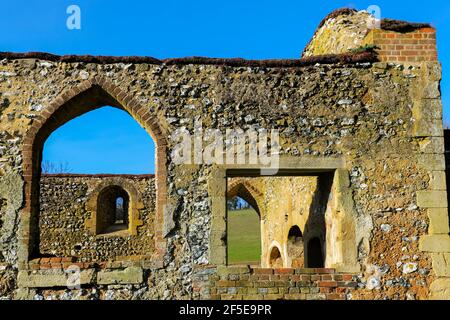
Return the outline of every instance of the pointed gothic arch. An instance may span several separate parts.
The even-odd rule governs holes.
[[[227,197],[230,198],[237,196],[241,198],[251,205],[261,218],[264,210],[262,206],[263,204],[263,195],[256,186],[255,186],[250,182],[246,180],[242,179],[237,179],[229,184],[227,193]]]
[[[26,264],[31,257],[38,253],[39,241],[38,223],[39,201],[39,180],[41,173],[41,165],[43,145],[52,132],[69,121],[85,113],[107,105],[121,109],[130,114],[151,136],[155,144],[156,218],[155,246],[157,250],[152,258],[156,262],[161,261],[164,254],[165,242],[163,235],[164,218],[163,214],[167,193],[166,179],[167,175],[166,166],[167,159],[166,155],[167,141],[153,111],[143,105],[132,95],[102,76],[96,76],[91,79],[85,81],[74,87],[63,92],[46,108],[35,118],[23,141],[22,155],[23,159],[22,164],[25,187],[25,192],[24,196],[25,204],[22,211],[20,235],[19,262],[20,266],[26,268]]]

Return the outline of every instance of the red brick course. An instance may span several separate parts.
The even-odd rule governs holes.
[[[197,279],[194,274],[193,288],[194,292],[200,294],[207,292],[206,296],[200,296],[204,299],[225,300],[276,300],[280,299],[285,300],[346,300],[347,296],[353,289],[357,287],[356,276],[349,274],[336,273],[335,269],[328,269],[324,268],[316,269],[277,269],[249,268],[249,273],[237,273],[217,271],[216,273],[212,272],[206,278],[202,276]]]
[[[149,258],[137,257],[129,260],[117,261],[89,262],[80,262],[74,257],[52,257],[50,258],[47,257],[43,258],[39,258],[29,261],[28,266],[28,270],[40,270],[57,269],[64,270],[74,266],[78,267],[81,269],[122,269],[130,266],[141,267],[145,268],[145,264],[147,263]]]
[[[386,62],[408,62],[412,63],[423,62],[434,62],[438,60],[436,41],[436,29],[429,27],[425,28],[420,28],[410,32],[398,32],[378,29],[370,31],[367,40],[378,48],[377,51],[380,60]]]

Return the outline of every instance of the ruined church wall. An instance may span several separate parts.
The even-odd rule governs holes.
[[[27,221],[23,211],[26,192],[22,166],[25,135],[63,92],[101,76],[136,99],[161,126],[167,141],[167,153],[160,164],[167,168],[165,200],[167,204],[164,225],[155,223],[155,229],[166,228],[163,266],[159,269],[145,269],[143,262],[136,268],[144,268],[145,278],[150,274],[153,280],[140,287],[125,290],[151,292],[156,285],[159,292],[148,296],[155,298],[210,297],[211,293],[208,288],[201,292],[192,291],[197,265],[206,265],[213,260],[216,252],[210,241],[217,234],[211,229],[215,211],[210,186],[217,179],[210,174],[216,166],[204,165],[176,165],[169,156],[176,143],[171,136],[182,127],[194,132],[194,120],[201,120],[204,128],[228,129],[236,127],[246,129],[253,126],[280,130],[281,157],[318,164],[324,159],[342,163],[348,180],[354,214],[352,218],[355,230],[354,242],[360,271],[357,275],[358,289],[352,294],[352,298],[427,298],[433,277],[430,254],[419,249],[419,239],[427,234],[429,221],[426,210],[418,205],[417,192],[428,189],[431,183],[428,171],[420,162],[421,145],[414,137],[413,89],[424,79],[431,68],[426,63],[412,67],[386,63],[326,64],[295,68],[234,67],[215,65],[162,65],[122,63],[104,64],[5,59],[0,62],[0,103],[1,107],[0,132],[1,165],[0,169],[1,219],[1,247],[2,279],[11,279],[11,288],[3,294],[10,296],[24,294],[17,287],[17,274],[30,276],[27,270],[18,270],[18,258],[22,244],[21,225]],[[369,284],[373,270],[381,270],[378,287],[372,291]],[[120,293],[125,287],[101,288]],[[40,289],[39,294],[52,294],[50,288]],[[26,286],[27,281],[21,281],[21,287]]]

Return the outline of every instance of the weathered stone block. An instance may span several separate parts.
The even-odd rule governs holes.
[[[218,266],[217,269],[217,274],[221,276],[226,276],[232,274],[248,274],[251,272],[250,271],[249,267],[245,266],[238,266]]]
[[[166,237],[175,227],[174,215],[177,207],[169,203],[164,206],[163,207],[164,217],[165,217],[163,221],[163,236]]]
[[[420,154],[419,156],[418,154],[418,159],[419,165],[420,165],[425,169],[429,171],[445,171],[445,158],[443,154]]]
[[[440,81],[442,78],[442,67],[440,63],[438,62],[427,62],[422,65],[424,72],[425,77],[432,81]]]
[[[306,294],[306,300],[326,300],[326,295],[324,294]]]
[[[440,90],[439,81],[431,81],[423,87],[423,90],[422,97],[428,99],[436,99],[440,98],[441,95]]]
[[[448,208],[429,208],[428,211],[429,222],[430,222],[428,233],[431,234],[443,234],[447,235],[449,232],[449,221]]]
[[[446,191],[428,191],[424,190],[426,191],[418,191],[417,194],[417,204],[419,207],[426,208],[447,208],[448,205],[447,200],[447,195]]]
[[[24,270],[19,272],[18,277],[18,286],[24,288],[41,288],[64,287],[68,287],[68,275],[63,271],[59,270],[55,270],[49,269],[51,270],[28,271]],[[80,274],[80,278],[79,285],[91,284],[95,282],[95,269],[87,269],[85,270],[81,270]]]
[[[236,285],[240,287],[253,287],[253,283],[254,282],[245,280],[241,280],[236,282]]]
[[[450,236],[448,235],[428,235],[421,237],[419,241],[419,248],[421,251],[437,253],[445,253],[450,252]]]
[[[143,269],[160,269],[164,267],[164,265],[162,261],[152,261],[146,260],[141,262],[141,265]]]
[[[214,197],[212,198],[211,209],[212,209],[214,213],[219,212],[223,212],[224,209],[223,206],[224,201],[226,201],[224,197]],[[212,217],[212,222],[218,231],[219,230],[226,230],[226,220],[223,216],[219,215],[215,215],[213,216]]]
[[[216,232],[214,231],[210,233],[210,253],[209,262],[214,265],[225,265],[226,263],[226,256],[227,252],[226,246],[224,240],[224,238],[226,238],[224,231],[218,231]]]
[[[14,293],[14,299],[17,300],[33,300],[36,293],[36,291],[35,289],[25,288],[18,288]]]
[[[431,120],[420,118],[416,118],[413,127],[413,136],[418,137],[442,137],[443,135],[443,127],[442,120],[437,119],[433,119]]]
[[[443,110],[442,101],[439,99],[423,99],[419,101],[418,100],[417,105],[414,106],[415,111],[420,114],[419,118],[425,119],[428,120],[432,120],[434,119],[441,120],[443,116]]]
[[[446,182],[446,175],[445,171],[433,171],[430,176],[430,185],[429,189],[434,190],[445,190],[447,189]]]
[[[450,278],[441,278],[433,281],[430,287],[430,299],[433,300],[450,300]]]
[[[137,284],[143,282],[143,272],[142,268],[136,267],[130,267],[120,271],[114,270],[116,271],[100,271],[97,276],[97,283],[101,285],[118,284]]]
[[[216,287],[235,287],[236,285],[236,281],[224,280],[220,280],[215,283]]]
[[[418,140],[420,151],[421,153],[442,154],[445,152],[444,143],[444,138],[442,137],[425,137]]]
[[[431,253],[432,261],[433,270],[438,277],[446,277],[450,276],[450,253]]]

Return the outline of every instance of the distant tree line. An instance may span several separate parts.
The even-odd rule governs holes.
[[[246,201],[239,197],[234,197],[232,198],[227,200],[227,209],[230,210],[239,210],[250,209],[251,207]]]

